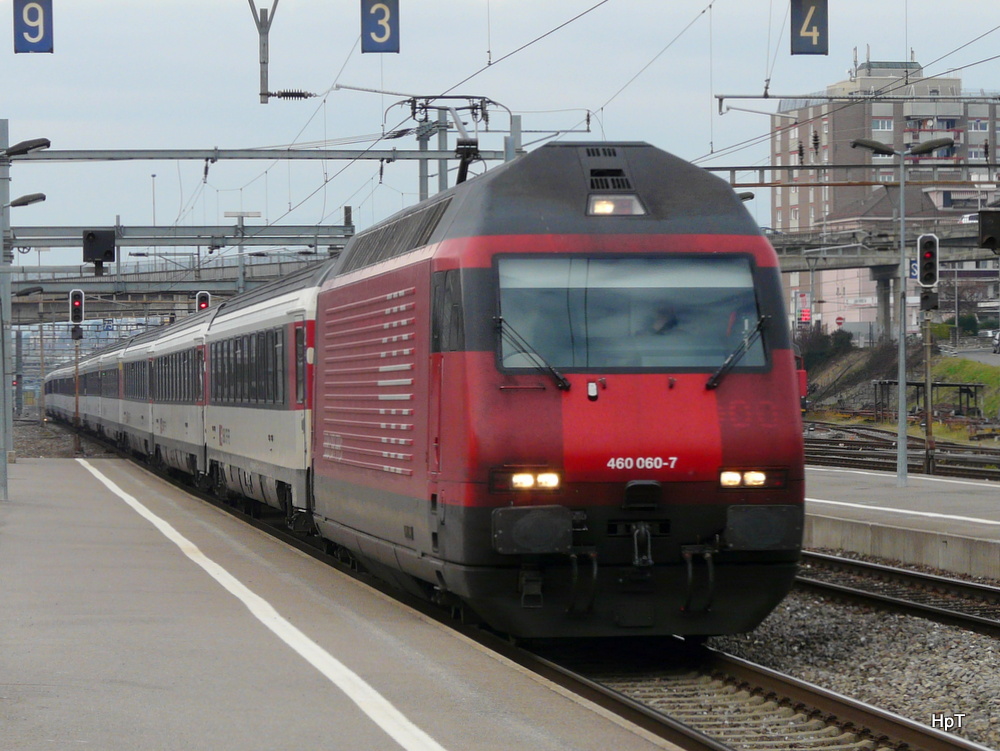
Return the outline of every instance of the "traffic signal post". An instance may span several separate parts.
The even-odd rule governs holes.
[[[940,275],[939,240],[935,234],[923,234],[918,237],[917,242],[918,265],[917,270],[918,282],[921,287],[921,309],[924,313],[923,329],[925,374],[925,432],[926,446],[924,471],[928,474],[933,474],[935,469],[935,444],[933,436],[933,410],[931,364],[932,347],[930,322],[931,310],[938,309],[938,294],[936,290]]]

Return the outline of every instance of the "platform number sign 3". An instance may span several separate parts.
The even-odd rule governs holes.
[[[828,54],[828,21],[827,0],[791,0],[791,54],[815,54],[824,55]]]
[[[399,52],[399,0],[361,0],[362,53],[374,53]]]
[[[14,14],[14,41],[15,53],[52,53],[54,49],[52,18],[52,0],[14,0],[13,6]]]

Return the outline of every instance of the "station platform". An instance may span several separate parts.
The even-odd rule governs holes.
[[[177,489],[122,459],[23,459],[9,466],[10,501],[0,503],[0,747],[9,750],[93,748],[103,751],[182,748],[194,750],[310,748],[403,749],[419,751],[670,749],[675,747],[540,678],[424,616]]]
[[[908,473],[905,487],[899,487],[896,473],[831,468],[806,467],[806,514],[805,547],[839,549],[936,568],[949,572],[1000,580],[1000,483]]]

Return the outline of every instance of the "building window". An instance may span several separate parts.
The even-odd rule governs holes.
[[[890,118],[873,118],[872,123],[872,131],[893,131],[893,120]]]
[[[988,120],[978,120],[969,120],[968,127],[970,131],[988,131]]]

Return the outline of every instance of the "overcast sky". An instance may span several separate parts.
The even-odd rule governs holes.
[[[859,59],[909,60],[911,48],[928,75],[960,68],[964,90],[1000,91],[1000,43],[1000,1],[983,0],[830,0],[830,53],[826,56],[790,56],[788,0],[417,0],[400,0],[400,54],[360,54],[360,0],[279,0],[270,30],[270,89],[301,89],[321,95],[313,99],[259,103],[258,36],[248,0],[53,0],[53,54],[14,54],[13,0],[0,0],[0,117],[9,120],[10,143],[41,136],[51,139],[53,149],[219,149],[296,145],[365,148],[375,134],[413,124],[396,96],[332,90],[334,83],[418,95],[446,92],[489,98],[522,115],[525,145],[537,146],[558,130],[583,130],[587,111],[592,112],[590,131],[563,135],[572,140],[643,140],[706,166],[766,164],[767,145],[732,148],[769,130],[767,116],[741,112],[718,115],[715,95],[763,94],[766,80],[774,97],[812,93],[846,77],[857,47]],[[231,224],[224,211],[261,211],[262,218],[247,223],[340,224],[343,205],[351,205],[360,229],[416,201],[416,167],[399,162],[381,167],[377,162],[323,163],[218,162],[205,179],[203,162],[72,163],[14,163],[10,196],[44,191],[47,202],[11,210],[12,225],[74,226],[143,225],[156,224]],[[508,117],[498,109],[479,141],[484,149],[501,149]],[[43,264],[79,263],[79,251],[53,251],[40,258]],[[748,206],[762,224],[768,224],[769,198],[761,194]],[[773,112],[777,102],[748,100],[731,105]],[[417,148],[411,137],[388,144],[401,149]],[[254,0],[256,7],[270,10],[273,0]],[[16,263],[39,263],[33,252]]]

